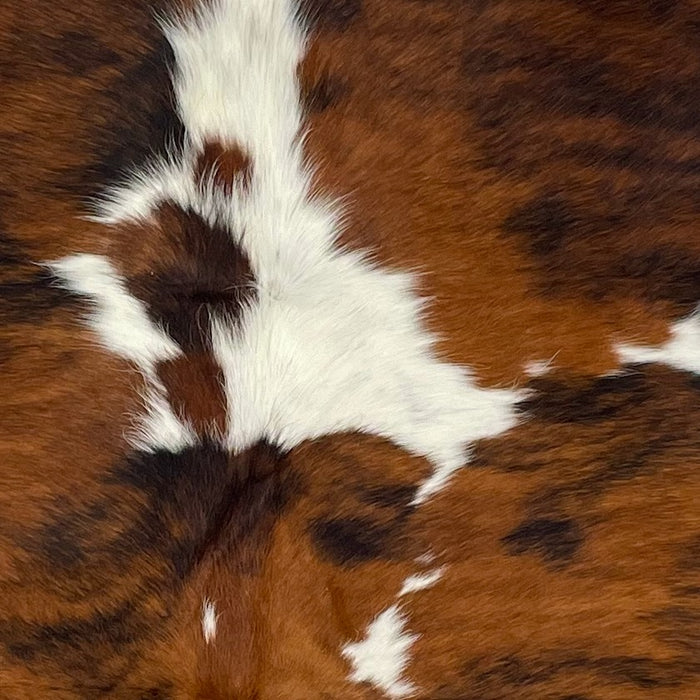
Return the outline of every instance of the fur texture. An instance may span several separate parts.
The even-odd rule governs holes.
[[[0,8],[0,444],[0,663],[3,700],[114,698],[293,700],[404,698],[434,700],[697,699],[700,417],[698,407],[698,160],[700,153],[698,3],[403,0],[118,0],[37,0],[29,6],[10,1]]]

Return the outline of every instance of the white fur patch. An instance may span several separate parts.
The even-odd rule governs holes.
[[[202,606],[201,619],[202,634],[206,643],[209,644],[215,640],[217,629],[218,613],[217,615],[215,604],[208,599],[204,599]]]
[[[413,502],[420,503],[442,487],[467,458],[466,445],[471,441],[496,435],[515,424],[513,406],[519,395],[511,390],[483,390],[473,386],[465,369],[439,361],[432,353],[432,340],[419,323],[420,300],[411,293],[409,276],[370,268],[357,254],[335,254],[307,269],[294,267],[300,278],[269,290],[261,284],[259,302],[244,313],[240,331],[221,321],[213,329],[213,351],[224,372],[229,409],[228,446],[238,451],[263,437],[286,448],[329,433],[359,431],[386,437],[415,454],[427,457],[436,466],[433,475],[422,485]]]
[[[410,659],[410,647],[420,636],[407,631],[407,616],[397,602],[375,618],[367,628],[365,636],[361,641],[346,644],[342,649],[343,656],[347,658],[352,667],[350,678],[356,682],[368,682],[380,689],[390,698],[399,698],[408,697],[417,692],[418,687],[402,678]],[[404,581],[397,598],[432,587],[443,575],[445,568],[441,567],[427,573],[410,575]],[[432,562],[433,555],[427,555]],[[418,559],[426,559],[425,555]]]
[[[170,360],[182,354],[180,348],[165,332],[150,320],[143,302],[130,294],[123,279],[108,259],[100,255],[76,254],[47,264],[64,287],[90,300],[91,306],[87,321],[101,345],[108,351],[132,363],[139,369],[147,383],[143,412],[135,418],[135,425],[127,437],[132,447],[149,452],[161,449],[176,452],[195,442],[195,434],[189,426],[181,422],[174,413],[166,397],[166,390],[156,376],[155,367],[160,362]]]
[[[160,200],[169,199],[227,227],[250,260],[258,288],[258,301],[244,312],[239,327],[221,317],[212,328],[214,353],[224,372],[228,411],[227,447],[239,451],[263,438],[287,448],[333,432],[360,431],[386,437],[414,454],[429,458],[436,468],[419,490],[414,501],[418,504],[443,487],[453,473],[467,461],[469,442],[497,435],[516,424],[514,405],[523,395],[513,390],[484,390],[475,386],[467,370],[439,360],[433,350],[434,341],[420,321],[424,303],[414,292],[412,275],[374,267],[361,253],[342,251],[333,245],[340,229],[340,211],[311,192],[311,169],[304,163],[300,138],[301,110],[296,68],[305,44],[289,0],[218,0],[191,16],[164,23],[176,57],[175,86],[179,109],[189,136],[190,150],[180,158],[158,164],[107,194],[97,218],[105,222],[148,216]],[[230,196],[198,186],[192,173],[198,147],[209,139],[239,145],[252,157],[252,179],[249,191]]]
[[[621,361],[627,364],[642,363],[662,363],[680,370],[688,371],[700,374],[700,309],[692,315],[673,324],[671,328],[671,338],[665,343],[658,347],[640,346],[629,344],[622,344],[617,346],[616,350]]]
[[[409,649],[419,636],[405,632],[406,619],[397,603],[377,616],[368,626],[365,638],[359,642],[346,644],[341,653],[350,661],[353,668],[350,678],[355,682],[367,682],[378,688],[389,698],[402,698],[412,696],[417,690],[416,686],[408,681],[402,680],[402,673],[409,660]]]
[[[303,56],[304,39],[293,4],[288,0],[216,0],[200,4],[199,11],[164,23],[165,33],[174,51],[176,62],[174,85],[179,112],[189,135],[198,147],[207,141],[233,142],[243,147],[257,165],[266,169],[283,167],[298,134],[302,116],[296,81],[296,69]],[[278,173],[282,187],[287,179],[298,175],[295,169]]]
[[[123,279],[108,259],[103,256],[88,254],[77,254],[49,263],[49,267],[61,282],[65,288],[90,300],[92,304],[88,321],[100,342],[107,350],[134,363],[144,370],[152,371],[158,362],[173,359],[181,354],[181,350],[164,331],[152,323],[142,302],[128,292]]]

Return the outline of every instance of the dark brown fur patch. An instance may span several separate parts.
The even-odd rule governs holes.
[[[58,310],[71,311],[75,312],[81,307],[78,297],[61,287],[48,269],[33,262],[31,253],[16,240],[0,230],[0,318],[5,324],[14,323],[32,324],[45,319]]]
[[[81,76],[106,66],[110,66],[121,62],[118,54],[107,46],[100,42],[98,38],[92,35],[74,31],[66,31],[55,40],[50,42],[51,56],[57,63],[77,76]]]
[[[304,58],[298,68],[298,74],[302,99],[307,111],[312,113],[321,112],[336,105],[348,93],[348,85],[342,78],[330,72],[330,61],[324,55],[322,45],[318,42],[312,42],[309,47]]]
[[[536,198],[514,211],[504,223],[504,232],[520,234],[540,265],[541,290],[552,293],[583,295],[593,300],[628,298],[670,303],[679,315],[692,311],[700,298],[700,252],[670,241],[665,243],[650,235],[640,240],[637,228],[631,228],[630,216],[635,208],[623,196],[616,201],[605,200],[599,208],[593,201],[583,205],[575,205],[556,194],[547,194]],[[646,205],[644,192],[630,193],[642,208]]]
[[[153,159],[181,151],[184,139],[184,127],[176,109],[171,79],[174,59],[170,45],[155,27],[150,45],[137,62],[125,69],[106,91],[98,96],[99,101],[108,105],[110,110],[106,122],[94,124],[88,137],[91,150],[89,163],[77,168],[63,169],[53,185],[85,199],[101,195],[106,188],[121,183],[134,168],[141,168]]]
[[[301,4],[304,11],[313,23],[324,29],[328,29],[336,31],[344,31],[355,21],[362,11],[362,0],[304,0]]]
[[[245,252],[234,240],[230,231],[219,225],[210,225],[192,211],[186,211],[171,205],[164,205],[155,215],[152,223],[126,227],[122,251],[118,255],[127,276],[129,289],[146,304],[149,314],[164,327],[174,340],[186,351],[201,351],[208,346],[211,319],[215,316],[235,320],[239,317],[245,305],[255,298],[254,278]]]

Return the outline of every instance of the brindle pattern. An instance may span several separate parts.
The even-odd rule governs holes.
[[[653,365],[617,370],[613,341],[662,342],[669,322],[690,311],[700,298],[700,107],[700,6],[697,2],[521,0],[310,0],[304,5],[316,33],[312,54],[300,72],[311,127],[308,143],[323,186],[354,198],[344,243],[375,247],[380,260],[426,271],[421,283],[436,302],[429,323],[442,334],[444,356],[472,366],[484,384],[525,383],[524,365],[555,356],[553,373],[530,382],[521,425],[506,435],[476,445],[471,463],[444,491],[417,509],[409,502],[429,466],[378,439],[358,435],[326,437],[281,456],[264,443],[232,459],[208,442],[179,456],[134,454],[122,440],[142,388],[126,364],[96,349],[78,320],[84,306],[31,263],[80,250],[108,254],[151,310],[189,350],[185,360],[158,368],[179,412],[192,418],[200,435],[223,421],[218,371],[194,323],[201,303],[235,314],[251,297],[254,281],[245,256],[223,234],[180,210],[162,210],[159,225],[113,231],[79,218],[87,199],[168,148],[179,148],[183,135],[168,81],[169,52],[152,17],[168,3],[39,0],[28,7],[7,1],[0,9],[0,358],[4,392],[0,426],[0,683],[8,698],[375,698],[375,689],[351,684],[340,648],[392,602],[418,557],[431,550],[446,570],[440,584],[405,599],[410,631],[419,634],[407,672],[426,700],[546,699],[553,700],[696,699],[700,693],[700,476],[700,386],[697,376]],[[222,617],[215,646],[204,646],[198,621],[203,596],[216,601]],[[245,173],[254,165],[232,150],[215,177]],[[199,376],[197,393],[184,382]]]

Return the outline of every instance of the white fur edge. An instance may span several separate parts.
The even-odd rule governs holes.
[[[661,346],[655,347],[630,344],[620,344],[615,347],[619,358],[624,364],[662,363],[677,369],[700,374],[700,309],[697,309],[694,313],[687,317],[678,321],[671,326],[671,338]]]
[[[126,437],[134,448],[149,452],[161,449],[177,452],[196,442],[196,436],[192,428],[176,417],[167,399],[166,390],[156,377],[155,368],[159,362],[170,360],[181,355],[181,350],[165,332],[150,320],[142,302],[128,292],[125,282],[109,260],[100,255],[76,254],[46,264],[62,286],[88,300],[90,304],[86,321],[101,345],[110,352],[132,363],[139,369],[146,383],[143,399],[143,412],[134,418],[134,424]]]

